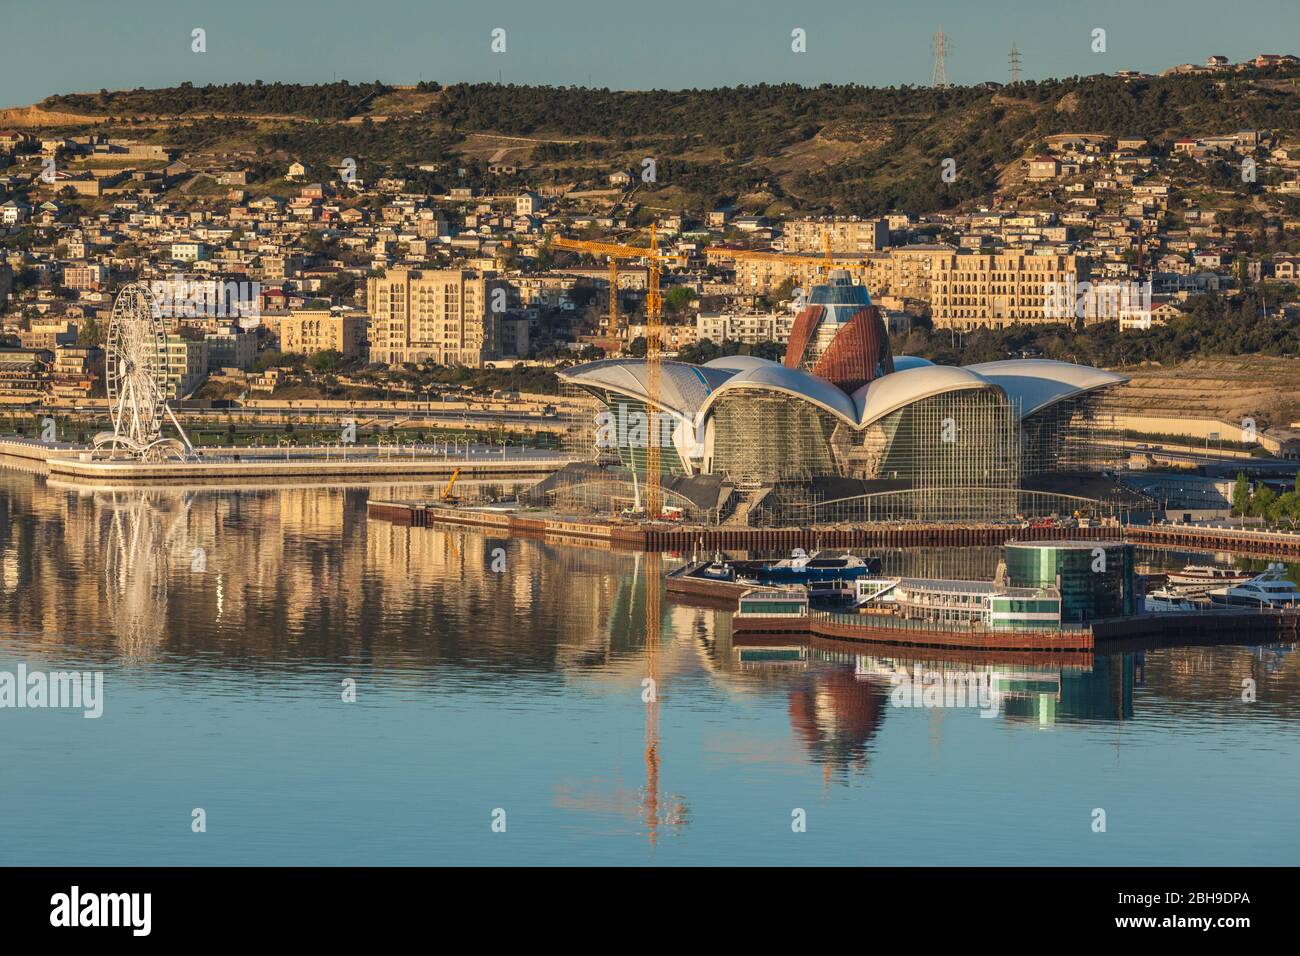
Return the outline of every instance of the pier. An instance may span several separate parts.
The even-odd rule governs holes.
[[[495,477],[543,477],[565,464],[554,452],[519,448],[471,448],[469,452],[442,454],[434,446],[387,444],[375,446],[351,445],[204,448],[198,458],[188,461],[148,461],[96,458],[84,447],[26,439],[0,439],[0,454],[43,465],[50,477],[64,482],[102,486],[194,486],[306,478],[324,481],[343,479],[366,480],[444,478],[459,470],[465,479]]]
[[[803,617],[781,616],[738,616],[733,619],[733,633],[748,640],[755,637],[801,639],[818,638],[839,641],[920,648],[1065,653],[1150,649],[1158,647],[1225,643],[1238,644],[1263,644],[1294,641],[1300,638],[1300,611],[1221,610],[1171,614],[1147,614],[1121,619],[1094,621],[1089,626],[1026,630],[1001,630],[984,627],[959,628],[885,616],[814,611]]]
[[[715,526],[677,526],[614,521],[578,521],[548,513],[534,518],[528,512],[446,508],[423,502],[395,501],[370,501],[371,518],[416,526],[445,523],[562,538],[600,539],[615,549],[646,552],[741,551],[780,552],[796,549],[881,549],[926,547],[951,548],[1004,545],[1009,542],[1062,539],[1108,541],[1175,550],[1231,553],[1264,558],[1300,561],[1300,533],[1234,528],[1208,528],[1184,525],[1110,525],[1084,528],[1024,527],[1009,523],[908,523],[800,528],[763,528]]]

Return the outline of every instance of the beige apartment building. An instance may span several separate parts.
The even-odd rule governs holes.
[[[29,329],[18,332],[22,347],[28,349],[55,349],[61,346],[76,345],[78,337],[78,327],[75,322],[63,319],[57,320],[31,321]]]
[[[936,263],[950,257],[955,251],[954,247],[940,244],[897,247],[882,251],[836,258],[841,266],[852,268],[857,282],[867,285],[872,295],[887,295],[928,300],[930,292],[930,277],[937,268]],[[797,287],[807,289],[814,285],[825,282],[826,264],[824,256],[809,254],[805,262],[776,259],[742,259],[734,262],[737,292],[766,295],[790,277]]]
[[[64,267],[63,284],[67,288],[81,291],[96,290],[106,283],[107,277],[107,271],[103,265],[95,262],[85,262],[70,264]]]
[[[697,339],[708,339],[716,344],[726,341],[736,341],[748,344],[767,342],[787,343],[793,329],[795,314],[788,312],[749,313],[731,312],[699,312],[696,321]]]
[[[324,351],[333,350],[341,353],[344,358],[361,358],[366,334],[367,319],[363,313],[333,312],[326,310],[300,310],[279,319],[280,348],[283,352],[310,355]]]
[[[809,255],[805,261],[796,261],[777,259],[740,259],[727,263],[734,268],[736,292],[743,294],[765,295],[777,288],[787,279],[793,279],[796,288],[808,289],[819,282],[824,282],[827,269],[824,257]],[[851,262],[857,263],[859,259],[855,258]]]
[[[166,337],[165,350],[166,375],[165,384],[166,398],[177,399],[186,397],[206,379],[208,371],[209,344],[206,340],[189,338],[176,334],[170,334]]]
[[[1076,255],[1035,255],[1019,252],[1000,254],[968,254],[954,253],[936,260],[930,278],[930,296],[931,316],[934,327],[965,329],[1039,323],[1068,322],[1072,316],[1054,314],[1053,289],[1076,288],[1077,282],[1087,279],[1087,259]]]
[[[785,252],[824,252],[827,240],[833,253],[849,253],[862,254],[880,251],[889,245],[890,230],[887,219],[861,219],[855,218],[810,218],[789,220],[782,225]]]
[[[439,364],[481,367],[485,360],[496,358],[499,352],[498,313],[493,311],[493,290],[501,289],[500,304],[504,312],[508,291],[505,283],[488,273],[465,269],[429,270],[395,268],[382,277],[371,277],[366,284],[369,314],[370,361],[390,365],[431,360]]]
[[[901,299],[915,299],[929,302],[931,295],[931,278],[941,270],[941,263],[948,261],[956,251],[954,247],[942,244],[919,244],[892,249],[867,256],[864,261],[868,269],[859,277],[867,286],[874,299],[891,296]]]

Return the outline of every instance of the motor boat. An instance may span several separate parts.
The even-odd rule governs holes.
[[[731,561],[731,566],[739,579],[762,584],[803,584],[847,582],[860,578],[878,575],[881,567],[881,559],[875,556],[865,559],[852,554],[830,555],[815,551],[812,555],[800,554],[793,557],[772,561]]]
[[[1266,571],[1243,582],[1209,591],[1208,597],[1217,606],[1248,607],[1274,609],[1300,608],[1300,590],[1295,583],[1284,577],[1284,569],[1279,565],[1273,565]]]
[[[1230,587],[1249,580],[1252,575],[1234,568],[1230,568],[1213,565],[1196,565],[1188,564],[1180,571],[1169,573],[1167,580],[1168,586],[1188,594],[1204,594],[1212,588]]]
[[[1184,593],[1169,587],[1163,587],[1145,595],[1144,604],[1145,610],[1149,613],[1189,612],[1196,610],[1196,606]]]

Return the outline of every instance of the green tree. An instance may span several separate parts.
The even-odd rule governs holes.
[[[342,353],[334,349],[326,349],[311,355],[310,364],[312,370],[319,374],[331,373],[337,370],[343,360]]]
[[[1259,517],[1268,518],[1272,507],[1277,499],[1276,493],[1266,486],[1261,486],[1252,497],[1250,503],[1250,514]]]
[[[664,298],[664,304],[667,310],[672,313],[678,313],[688,308],[695,295],[694,291],[687,287],[678,285],[668,291]]]
[[[93,315],[87,317],[78,329],[77,343],[81,346],[100,346],[102,342],[102,333],[96,320]]]
[[[1234,486],[1232,498],[1232,510],[1235,515],[1244,516],[1249,512],[1251,496],[1249,482],[1244,473],[1239,473]]]

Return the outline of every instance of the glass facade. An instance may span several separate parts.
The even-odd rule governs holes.
[[[726,476],[739,485],[788,479],[805,479],[818,475],[840,474],[831,443],[837,420],[812,402],[780,392],[735,388],[721,396],[711,410],[713,439],[711,473]]]
[[[1055,587],[1061,594],[1061,619],[1063,623],[1083,623],[1102,618],[1135,614],[1135,583],[1133,553],[1131,545],[1109,542],[1044,542],[1007,544],[1005,559],[1009,584],[1018,587]]]

